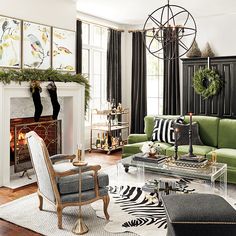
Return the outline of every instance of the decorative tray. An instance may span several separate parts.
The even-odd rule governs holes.
[[[206,160],[206,157],[204,156],[194,156],[194,157],[187,155],[183,155],[185,156],[181,156],[177,159],[180,161],[193,162],[197,163],[195,162],[199,163],[202,162]]]
[[[135,154],[133,158],[134,161],[139,161],[151,163],[156,163],[158,164],[166,161],[167,156],[161,155],[157,155],[153,157],[149,157],[147,154],[139,153],[137,154]]]
[[[189,161],[191,160],[185,161],[180,160],[170,161],[168,162],[167,165],[175,167],[188,168],[197,169],[206,167],[208,163],[209,163],[207,159],[204,160],[200,162],[193,161]]]

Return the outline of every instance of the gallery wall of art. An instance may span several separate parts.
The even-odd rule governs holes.
[[[51,68],[63,71],[75,71],[75,32],[70,30],[63,29],[46,25],[5,16],[0,16],[0,67],[17,68],[27,68],[46,69]]]

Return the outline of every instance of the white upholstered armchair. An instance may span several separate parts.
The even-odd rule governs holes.
[[[62,228],[62,209],[68,206],[76,206],[88,204],[100,199],[102,199],[104,204],[104,215],[108,221],[109,217],[107,210],[109,202],[109,197],[107,187],[109,183],[108,175],[97,172],[102,168],[98,165],[90,166],[90,165],[82,168],[82,192],[81,196],[82,202],[79,202],[79,169],[71,163],[75,157],[74,155],[63,155],[61,154],[50,157],[44,141],[33,131],[26,134],[26,137],[32,163],[36,174],[38,186],[39,208],[41,211],[43,207],[43,200],[46,199],[56,207],[58,219],[58,228]],[[67,160],[67,163],[62,161]]]

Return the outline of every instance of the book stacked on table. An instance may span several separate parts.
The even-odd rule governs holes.
[[[162,155],[157,155],[153,157],[149,157],[148,154],[138,153],[139,154],[135,154],[133,158],[134,161],[139,161],[151,163],[155,163],[158,164],[164,162],[166,160],[166,156]]]

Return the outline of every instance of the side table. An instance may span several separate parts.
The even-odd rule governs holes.
[[[79,235],[81,235],[87,233],[88,231],[89,230],[87,226],[84,222],[82,216],[81,205],[80,203],[79,208],[79,217],[74,226],[72,230],[73,233]],[[79,202],[81,203],[82,201],[81,197],[82,191],[82,167],[87,166],[87,163],[82,161],[77,161],[73,162],[73,164],[74,166],[79,167]]]

